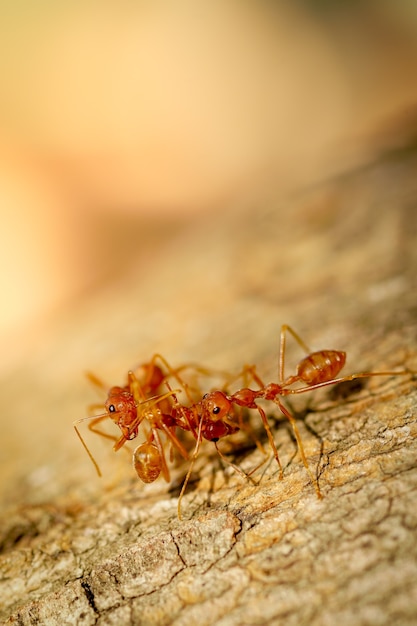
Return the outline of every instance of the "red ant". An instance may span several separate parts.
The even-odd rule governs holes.
[[[153,361],[140,367],[140,382],[133,372],[128,373],[127,383],[124,387],[116,386],[110,388],[104,407],[106,412],[100,415],[82,418],[74,422],[74,428],[81,442],[94,465],[99,476],[101,476],[101,472],[95,460],[87,446],[76,425],[84,421],[89,421],[88,427],[91,431],[115,442],[113,447],[115,451],[119,450],[125,442],[134,439],[138,434],[138,425],[139,427],[137,408],[139,402],[158,392],[164,377],[162,370]],[[122,436],[118,438],[103,431],[97,426],[108,417],[121,429]],[[102,381],[92,374],[87,372],[87,377],[94,385],[103,390],[107,389]],[[92,409],[97,407],[93,404]]]
[[[208,373],[202,368],[189,364],[173,369],[161,355],[155,354],[151,361],[140,366],[135,373],[129,370],[125,387],[115,386],[110,388],[104,405],[105,413],[80,419],[74,422],[74,428],[83,446],[96,469],[98,476],[102,475],[99,467],[77,427],[80,422],[88,421],[89,430],[115,442],[113,446],[114,451],[118,451],[126,442],[137,438],[141,424],[147,438],[133,451],[133,464],[139,478],[146,483],[153,482],[161,473],[168,483],[170,476],[160,431],[164,432],[172,448],[176,449],[185,460],[189,458],[188,452],[176,435],[176,428],[179,427],[183,430],[190,430],[189,422],[182,422],[181,417],[172,418],[172,397],[175,392],[171,390],[161,394],[161,384],[170,378],[174,378],[186,393],[189,401],[193,401],[193,386],[183,381],[179,373],[186,368],[192,368],[198,373]],[[102,430],[97,426],[104,420],[109,418],[118,426],[122,434],[119,438]],[[101,389],[105,389],[105,385],[94,374],[88,373],[87,376],[92,383]],[[163,369],[155,362],[159,360],[168,373],[164,373]]]
[[[255,390],[245,387],[232,394],[228,394],[222,391],[215,391],[205,394],[201,401],[189,407],[182,407],[178,405],[175,394],[174,412],[182,415],[191,426],[191,430],[196,439],[195,449],[187,475],[183,484],[178,503],[178,515],[181,519],[180,506],[181,500],[186,488],[202,439],[213,441],[220,456],[234,467],[239,473],[244,474],[241,470],[228,461],[221,453],[217,445],[219,439],[235,432],[242,427],[242,423],[237,423],[233,409],[234,405],[257,410],[267,434],[270,446],[278,465],[281,479],[283,478],[283,471],[271,430],[264,409],[255,402],[262,399],[274,402],[291,424],[302,461],[314,486],[318,498],[322,498],[320,487],[309,466],[295,418],[283,404],[280,398],[285,396],[303,393],[324,387],[356,379],[377,376],[401,375],[410,374],[410,371],[364,372],[338,377],[346,361],[346,353],[338,350],[323,350],[312,352],[290,326],[285,325],[281,326],[279,360],[279,382],[265,385],[256,372],[255,366],[245,366],[242,374],[249,375],[260,388]],[[295,375],[285,378],[284,371],[287,332],[289,332],[307,355],[298,364]],[[291,388],[295,383],[305,384],[301,387]]]

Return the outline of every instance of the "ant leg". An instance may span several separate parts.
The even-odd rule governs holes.
[[[156,428],[152,428],[152,432],[153,438],[158,449],[161,461],[161,470],[163,477],[166,482],[170,482],[170,473],[167,465],[166,460],[164,449],[158,432]]]
[[[181,510],[181,502],[191,475],[194,464],[198,454],[202,439],[202,429],[203,421],[201,417],[200,421],[196,440],[196,444],[191,460],[190,465],[185,478],[179,495],[177,507],[177,511],[178,519],[180,520],[182,519]]]
[[[105,432],[95,427],[95,423],[96,424],[105,419],[109,417],[108,414],[105,414],[101,416],[86,418],[87,419],[92,419],[92,422],[88,426],[90,431],[114,442],[113,449],[116,452],[125,444],[127,440],[123,434],[119,439],[115,436]]]
[[[162,422],[158,427],[164,432],[170,441],[173,447],[177,449],[181,455],[185,460],[189,460],[189,455],[187,451],[181,442],[177,437],[175,433],[167,426]]]
[[[230,379],[230,383],[234,382],[241,379],[243,384],[243,388],[247,388],[251,380],[256,383],[260,389],[265,389],[265,384],[260,378],[256,370],[256,365],[246,365],[242,368],[241,372],[232,379]]]
[[[186,365],[176,369],[173,368],[168,362],[161,354],[157,353],[152,358],[151,363],[154,363],[157,359],[161,362],[168,372],[168,375],[175,379],[184,391],[187,396],[188,401],[192,404],[193,403],[193,399],[191,395],[189,386],[182,378],[179,373],[183,369],[189,366]]]
[[[254,484],[256,484],[252,477],[253,472],[254,473],[267,461],[268,457],[265,458],[256,466],[248,473],[247,473],[238,466],[229,460],[221,451],[218,446],[218,442],[212,442],[215,444],[216,450],[222,461],[231,466],[238,474],[244,478],[250,480]],[[262,452],[265,454],[265,451]]]
[[[281,325],[280,341],[279,362],[279,384],[281,385],[284,383],[285,379],[284,373],[285,365],[286,339],[286,333],[289,332],[302,349],[307,353],[305,354],[310,354],[311,351],[296,332],[288,325]]]
[[[116,442],[113,447],[113,450],[116,452],[128,441],[124,436],[123,434]],[[126,448],[125,447],[126,452],[128,452],[130,451]]]
[[[192,405],[196,402],[195,396],[201,396],[201,388],[196,383],[187,381],[181,376],[183,371],[190,370],[196,375],[214,378],[215,377],[220,377],[226,380],[228,376],[225,372],[211,369],[192,363],[186,363],[175,368],[171,366],[165,358],[160,354],[158,353],[153,356],[151,363],[154,364],[158,359],[168,373],[165,377],[165,384],[167,384],[169,377],[175,379],[182,389],[186,393],[188,402]]]
[[[243,431],[253,442],[260,452],[264,455],[266,455],[265,448],[253,432],[253,428],[248,424],[243,421],[242,412],[245,409],[242,407],[240,407],[240,412],[238,418],[239,429]]]
[[[252,372],[257,367],[254,365],[244,365],[241,371],[237,374],[225,376],[225,380],[222,386],[221,390],[226,393],[229,389],[231,385],[234,385],[238,380],[242,387],[248,387],[248,380],[251,378],[253,379]],[[249,373],[250,378],[248,376]]]
[[[88,420],[92,420],[88,425],[88,429],[92,432],[110,440],[114,441],[118,441],[116,437],[112,435],[105,432],[98,428],[96,428],[96,424],[97,424],[104,420],[109,418],[108,413],[98,416],[93,416],[85,418],[77,421]]]
[[[279,458],[277,449],[275,443],[268,421],[264,410],[260,406],[255,403],[256,408],[260,415],[266,432],[268,437],[269,443],[276,461],[278,465],[280,474],[279,478],[282,480],[283,478],[283,471],[281,463]]]
[[[213,441],[214,444],[216,448],[218,454],[222,461],[231,467],[243,478],[249,478],[248,474],[245,472],[237,465],[224,456],[223,452],[220,449],[217,441]]]
[[[123,434],[118,440],[115,436],[105,432],[95,426],[109,417],[107,413],[102,414],[104,415],[98,415],[96,416],[92,415],[88,417],[84,417],[74,422],[74,427],[84,447],[87,451],[88,456],[92,459],[92,456],[88,449],[75,424],[86,421],[91,420],[88,426],[88,430],[95,434],[115,442],[112,449],[116,452],[125,444],[127,440]],[[93,459],[93,463],[97,470],[97,464]],[[98,475],[101,476],[101,472],[97,471]]]
[[[113,447],[114,451],[116,451],[122,447],[126,441],[125,437],[122,434],[122,437],[118,439],[114,436],[107,433],[95,427],[95,425],[104,420],[108,418],[107,414],[95,417],[91,416],[87,417],[76,420],[73,424],[75,431],[94,466],[99,477],[103,476],[100,469],[98,465],[83,438],[76,425],[84,421],[93,420],[88,426],[90,431],[112,441],[116,442]]]
[[[365,372],[344,376],[312,385],[303,387],[296,389],[281,389],[281,395],[298,394],[322,388],[328,386],[345,382],[357,379],[378,376],[394,376],[415,374],[415,372],[408,370],[403,370],[399,371],[370,372]]]
[[[302,461],[309,475],[311,481],[314,486],[317,496],[321,500],[322,496],[317,479],[314,476],[310,468],[305,454],[304,449],[295,418],[293,416],[279,400],[277,397],[275,401],[281,411],[284,415],[289,421],[292,427],[295,438],[297,442],[298,447]]]
[[[78,424],[90,418],[81,418],[73,423],[73,425],[77,435],[79,438],[83,446],[94,466],[99,477],[103,476],[102,475],[101,471],[97,463],[89,449],[82,436],[77,427],[77,423]]]
[[[257,373],[255,365],[251,365],[249,366],[247,365],[243,367],[242,375],[249,376],[249,379],[253,380],[259,387],[261,389],[265,388],[265,383],[262,381]]]
[[[105,385],[103,381],[96,376],[96,375],[92,373],[87,371],[85,374],[88,380],[96,387],[102,391],[107,391],[109,387]]]
[[[133,372],[129,370],[128,375],[128,383],[129,389],[133,396],[135,400],[138,404],[146,400],[146,395],[143,390],[142,386]]]

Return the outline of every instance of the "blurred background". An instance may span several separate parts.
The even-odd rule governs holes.
[[[401,146],[417,126],[417,4],[412,0],[312,1],[230,0],[223,2],[186,0],[160,1],[121,0],[64,2],[20,0],[0,3],[0,202],[2,243],[0,249],[0,338],[4,359],[2,369],[17,366],[37,343],[48,324],[81,301],[117,282],[134,266],[149,279],[160,250],[202,216],[219,221],[224,210],[265,202],[369,160],[383,149]]]

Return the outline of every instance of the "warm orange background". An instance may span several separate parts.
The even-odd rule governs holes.
[[[384,142],[397,141],[395,120],[404,120],[417,100],[415,73],[417,54],[417,17],[411,3],[383,1],[348,3],[251,2],[243,0],[215,2],[177,0],[173,2],[90,2],[69,3],[21,2],[1,9],[0,30],[0,208],[1,214],[0,287],[1,291],[0,340],[9,367],[23,358],[45,323],[87,292],[113,279],[129,264],[140,258],[144,273],[152,272],[152,256],[176,230],[201,211],[220,210],[246,202],[262,202],[367,157]],[[374,135],[393,123],[394,134]]]

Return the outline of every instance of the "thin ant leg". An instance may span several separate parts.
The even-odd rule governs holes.
[[[168,372],[164,382],[170,388],[168,381],[166,379],[169,377],[174,378],[186,394],[188,402],[192,405],[196,403],[196,399],[193,395],[201,396],[201,389],[197,386],[185,381],[181,374],[186,370],[191,370],[200,375],[208,377],[221,377],[226,380],[228,380],[229,375],[222,371],[215,370],[198,365],[194,363],[187,363],[175,368],[170,365],[166,359],[159,353],[157,353],[152,357],[151,364],[155,364],[158,360]]]
[[[248,385],[248,373],[249,375],[249,380],[254,378],[252,371],[255,371],[256,367],[255,365],[244,365],[242,369],[238,374],[230,375],[227,377],[225,377],[225,382],[221,389],[225,393],[229,390],[230,386],[235,384],[238,381],[242,381],[242,386],[245,387]]]
[[[89,449],[82,436],[77,427],[77,423],[78,424],[91,418],[88,417],[86,418],[82,418],[73,423],[74,428],[82,444],[90,459],[94,466],[99,477],[103,476],[102,475],[101,471],[97,463]]]
[[[105,432],[100,429],[95,427],[97,424],[106,419],[108,419],[108,413],[98,416],[93,416],[81,419],[85,420],[92,420],[88,425],[88,429],[92,432],[110,440],[117,442],[118,440],[116,436],[110,434]],[[77,421],[83,421],[79,420]]]
[[[181,442],[173,432],[162,422],[160,425],[161,430],[162,430],[170,441],[173,446],[178,450],[181,455],[185,460],[189,460],[189,455],[187,451]]]
[[[298,394],[322,388],[328,386],[342,383],[357,379],[381,376],[388,376],[409,375],[414,373],[411,371],[404,370],[400,371],[367,372],[358,373],[341,377],[296,389],[283,388],[280,395]]]
[[[256,472],[260,467],[265,464],[268,459],[267,455],[266,457],[248,473],[243,470],[238,466],[229,460],[221,451],[218,446],[218,442],[212,442],[215,444],[216,450],[219,456],[224,462],[232,467],[238,474],[244,478],[250,480],[254,484],[256,484],[251,475]]]
[[[253,432],[253,428],[248,424],[244,423],[241,412],[245,409],[243,407],[239,407],[241,411],[238,417],[238,421],[239,429],[243,431],[252,441],[260,452],[264,455],[267,455],[265,448]]]
[[[266,432],[268,437],[269,443],[276,461],[278,465],[279,469],[279,479],[282,480],[283,478],[283,469],[281,464],[276,446],[269,424],[264,410],[259,405],[255,403],[257,409],[260,415]]]
[[[143,390],[144,386],[141,385],[133,372],[129,370],[128,375],[128,383],[129,389],[138,404],[146,400],[146,396]]]
[[[257,373],[255,364],[250,366],[245,366],[244,371],[249,374],[250,378],[258,385],[260,389],[264,388],[265,386],[264,382],[262,381]]]
[[[177,507],[177,511],[178,519],[182,521],[181,508],[181,502],[191,475],[194,464],[198,455],[198,454],[202,440],[202,432],[203,420],[201,417],[199,424],[199,426],[196,440],[196,444],[187,473],[185,478],[179,495]]]
[[[224,463],[228,465],[234,469],[240,476],[244,478],[248,478],[247,474],[240,468],[226,457],[221,451],[218,446],[218,441],[213,441],[214,445],[216,449],[217,453]]]
[[[164,449],[158,432],[156,428],[152,428],[152,435],[159,452],[161,461],[161,471],[164,478],[166,482],[170,482],[170,473],[167,465],[166,460]]]
[[[302,461],[309,475],[311,481],[315,488],[318,499],[322,499],[322,495],[318,483],[317,478],[313,474],[310,468],[305,454],[303,445],[301,437],[294,417],[286,408],[277,397],[275,401],[280,410],[290,423],[295,437]]]
[[[126,442],[131,440],[126,439],[126,437],[122,434],[121,436],[116,442],[113,447],[114,452],[116,452],[123,447]],[[125,449],[128,453],[128,449],[126,448]]]
[[[189,366],[186,365],[179,367],[181,368],[174,369],[168,362],[161,354],[158,353],[153,356],[151,361],[153,364],[158,358],[167,370],[170,376],[173,377],[182,388],[186,394],[188,400],[192,405],[193,399],[190,392],[190,388],[188,384],[181,377],[179,372]]]
[[[95,427],[96,424],[108,418],[107,413],[100,416],[90,416],[76,420],[73,424],[75,430],[82,444],[94,466],[99,477],[102,477],[102,473],[98,465],[80,432],[77,427],[77,424],[85,421],[92,420],[88,427],[90,431],[105,438],[115,442],[113,447],[114,451],[118,451],[124,444],[127,440],[123,435],[118,439],[114,436]]]
[[[101,379],[100,379],[94,374],[88,371],[85,374],[88,380],[97,388],[101,390],[106,392],[108,388],[103,382]]]
[[[280,339],[279,366],[279,373],[278,380],[280,385],[284,384],[285,378],[284,374],[285,364],[286,342],[286,333],[289,332],[293,337],[299,345],[308,355],[312,352],[296,332],[289,326],[284,324],[281,328]]]

